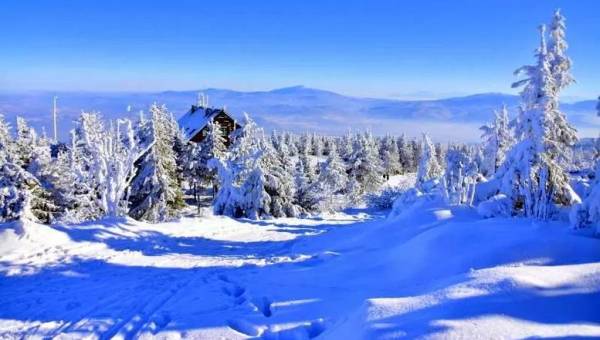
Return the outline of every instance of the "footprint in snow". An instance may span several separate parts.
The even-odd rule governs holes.
[[[232,320],[228,320],[227,323],[230,328],[242,334],[249,336],[256,337],[261,335],[264,330],[264,328],[253,324],[245,320],[239,319],[234,319]]]
[[[256,308],[259,311],[266,317],[271,317],[273,313],[272,312],[272,307],[271,309],[272,302],[269,298],[265,297],[260,298],[262,299],[256,299],[252,300],[252,303]]]

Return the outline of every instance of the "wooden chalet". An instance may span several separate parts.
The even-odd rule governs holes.
[[[192,105],[190,110],[178,120],[179,125],[183,130],[186,141],[196,142],[197,143],[203,140],[208,132],[208,123],[212,121],[217,124],[220,131],[225,140],[225,145],[229,146],[231,142],[230,136],[233,131],[241,127],[232,116],[225,111],[225,108],[213,108],[202,105]]]

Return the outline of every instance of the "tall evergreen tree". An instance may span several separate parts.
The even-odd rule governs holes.
[[[207,130],[206,135],[202,141],[198,143],[189,143],[187,147],[186,158],[184,162],[184,175],[192,186],[197,195],[198,189],[204,185],[208,185],[215,188],[216,182],[216,169],[209,167],[209,162],[214,158],[222,159],[227,151],[225,144],[225,139],[220,130],[215,122],[211,121],[207,124]]]
[[[345,165],[337,153],[335,145],[332,143],[327,160],[322,164],[322,168],[316,186],[317,187],[315,191],[318,192],[319,198],[319,209],[322,211],[333,211],[339,209],[345,205],[345,200],[340,197],[344,194],[348,184],[348,180]]]
[[[354,145],[353,147],[354,151],[350,161],[350,170],[351,176],[355,178],[360,185],[360,195],[367,193],[374,192],[383,184],[383,171],[377,145],[373,137],[370,133],[356,134]]]
[[[508,110],[504,104],[501,110],[494,111],[494,120],[491,124],[480,127],[483,132],[482,136],[484,147],[484,161],[483,168],[481,169],[483,176],[491,176],[495,174],[497,170],[504,161],[506,154],[514,142],[509,126]]]
[[[33,152],[37,142],[37,135],[34,129],[27,124],[26,120],[21,117],[17,117],[17,126],[15,146],[16,148],[18,160],[17,161],[19,165],[25,169],[27,169],[32,158]]]
[[[384,175],[388,180],[390,176],[396,175],[400,173],[402,169],[400,161],[400,156],[397,144],[393,137],[387,136],[381,140],[380,152],[380,156],[382,161],[382,166],[384,171]]]
[[[177,156],[174,147],[176,142],[178,130],[171,115],[164,105],[153,104],[150,109],[151,118],[143,124],[138,138],[149,142],[150,146],[140,160],[136,162],[137,173],[131,182],[129,200],[130,204],[129,215],[137,219],[153,222],[163,221],[178,215],[178,211],[184,206],[183,195],[178,177]]]
[[[26,122],[21,119],[17,120],[18,129],[16,141],[10,137],[10,127],[0,114],[0,221],[7,221],[17,219],[27,219],[44,223],[52,222],[56,210],[50,193],[34,175],[25,169],[31,162],[35,146],[31,144],[27,145],[25,140],[35,143],[35,131],[27,126]]]
[[[417,175],[417,185],[422,188],[424,184],[433,179],[440,178],[443,174],[443,169],[439,164],[437,160],[436,153],[434,145],[428,135],[424,133],[421,146],[422,152],[419,164]]]
[[[556,82],[556,77],[552,72],[551,59],[547,48],[545,26],[540,27],[540,45],[536,53],[537,61],[535,65],[521,67],[515,72],[519,75],[524,74],[526,78],[515,83],[512,87],[524,87],[521,93],[522,103],[516,128],[518,142],[513,148],[497,175],[502,179],[501,191],[513,201],[513,212],[540,219],[547,219],[555,212],[554,205],[569,205],[576,201],[567,176],[559,163],[560,157],[576,140],[575,129],[568,124],[564,115],[559,109],[559,87]]]
[[[570,71],[572,63],[570,59],[566,54],[568,47],[566,40],[566,20],[559,10],[555,10],[550,27],[550,37],[548,49],[548,55],[550,71],[554,79],[554,85],[557,92],[565,88],[569,85],[575,82],[575,80],[571,74]]]

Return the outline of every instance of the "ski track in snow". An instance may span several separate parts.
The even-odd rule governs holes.
[[[380,213],[350,212],[322,218],[249,221],[210,216],[154,225],[124,219],[71,226],[23,225],[20,232],[12,225],[0,225],[0,314],[0,339],[27,338],[68,339],[85,337],[99,339],[197,338],[206,339],[307,339],[470,338],[515,338],[545,336],[600,336],[600,241],[585,232],[572,232],[561,222],[537,224],[517,219],[480,220],[471,209],[440,206],[433,204],[389,221]]]

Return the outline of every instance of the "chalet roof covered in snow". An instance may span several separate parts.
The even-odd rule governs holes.
[[[185,114],[179,118],[178,123],[180,127],[183,131],[185,139],[188,140],[192,139],[195,136],[212,120],[221,113],[230,116],[223,108],[214,108],[192,105],[190,110]]]

